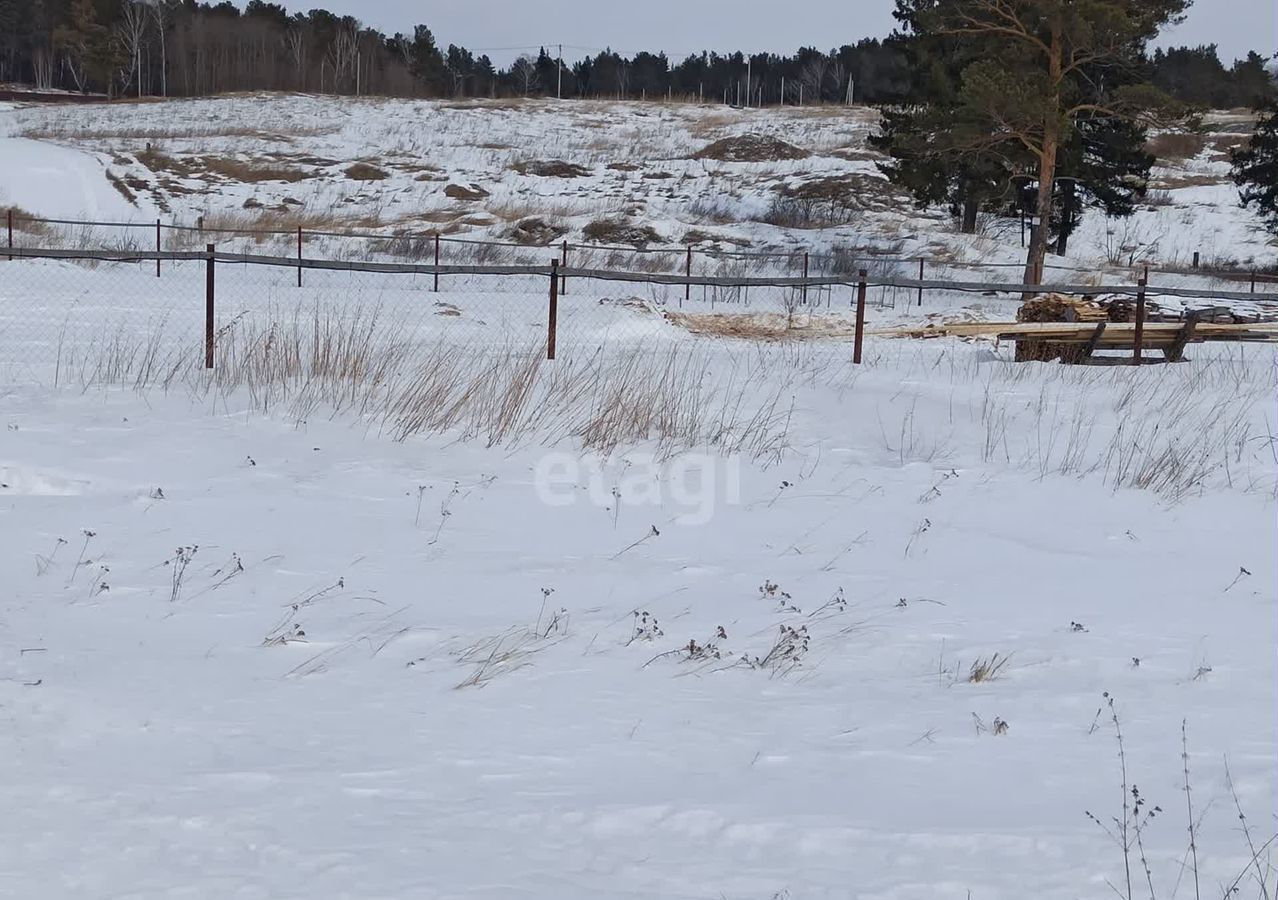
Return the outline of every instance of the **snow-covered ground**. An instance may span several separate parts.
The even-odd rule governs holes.
[[[82,263],[0,259],[0,759],[0,894],[17,897],[674,898],[907,900],[1138,897],[1274,897],[1278,820],[1278,652],[1278,356],[1270,346],[1195,345],[1184,364],[1137,367],[1012,363],[1010,346],[868,338],[864,365],[849,362],[846,287],[801,306],[780,289],[693,297],[683,313],[734,312],[747,330],[790,319],[796,340],[711,339],[678,317],[683,289],[570,280],[559,304],[559,359],[544,361],[545,281],[430,278],[308,271],[217,265],[216,369],[203,370],[204,263]],[[55,137],[83,171],[135,172],[131,147],[202,127],[189,152],[229,152],[235,115],[302,152],[351,160],[356,140],[429,158],[426,141],[501,143],[594,167],[593,181],[533,179],[504,171],[512,151],[480,148],[441,165],[515,201],[576,204],[562,219],[576,229],[597,217],[620,138],[638,165],[688,168],[692,108],[529,104],[497,109],[283,97],[4,112],[5,127],[95,127],[99,136]],[[827,113],[714,111],[726,130],[773,126],[811,149],[854,146],[865,125]],[[359,186],[352,208],[426,207],[441,183],[396,176]],[[173,216],[230,210],[250,189],[222,183],[206,195],[159,190]],[[634,217],[677,239],[687,201],[652,190]],[[936,294],[923,314],[1006,317],[1010,301]],[[871,294],[872,323],[918,320],[912,295]],[[1220,195],[1193,216],[1249,236],[1255,223]],[[350,191],[332,174],[252,189],[263,201],[285,191]],[[714,226],[757,247],[790,238],[770,225]],[[960,241],[939,223],[915,218],[899,240]],[[750,202],[743,175],[722,171],[695,182]],[[25,186],[5,175],[0,187],[29,210]],[[61,180],[69,209],[89,178]],[[555,150],[527,149],[553,132]]]
[[[309,231],[356,228],[537,243],[565,238],[630,244],[623,234],[588,230],[601,222],[651,229],[647,242],[705,249],[826,253],[841,246],[862,262],[871,254],[929,258],[932,276],[963,273],[1003,281],[1023,259],[1019,220],[984,217],[978,235],[961,235],[942,210],[919,211],[881,177],[867,140],[877,121],[873,109],[832,107],[737,110],[716,105],[517,101],[463,103],[277,95],[257,95],[181,101],[60,106],[9,106],[0,111],[0,150],[6,158],[0,200],[45,216],[78,209],[90,218],[234,228],[302,225]],[[1188,267],[1196,251],[1205,265],[1272,266],[1276,249],[1253,212],[1240,209],[1228,173],[1227,150],[1245,137],[1246,116],[1212,115],[1184,159],[1163,159],[1155,170],[1149,202],[1131,218],[1111,221],[1091,211],[1071,241],[1069,258],[1051,257],[1048,263],[1092,274],[1122,272],[1132,281],[1130,265]],[[737,162],[696,157],[711,142],[746,134],[781,139],[810,156]],[[309,236],[306,248],[317,256],[367,256],[405,249]],[[667,258],[573,258],[573,264],[649,265],[681,270],[682,251]],[[151,233],[114,230],[95,237],[151,247]],[[170,234],[165,246],[196,246],[232,235]],[[697,272],[739,271],[743,264],[698,258]],[[788,204],[781,194],[805,188],[831,200]],[[474,250],[446,244],[444,261],[473,262]],[[250,244],[291,254],[290,237]],[[562,162],[575,167],[541,175],[537,163]],[[946,270],[946,263],[988,263],[992,268]],[[514,255],[544,264],[544,251],[528,250]],[[83,243],[84,231],[71,229],[61,239]],[[792,227],[796,216],[822,228]],[[793,259],[754,267],[794,267]]]

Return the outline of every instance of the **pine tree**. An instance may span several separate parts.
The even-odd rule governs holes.
[[[1239,186],[1241,202],[1245,206],[1255,203],[1260,214],[1273,234],[1278,234],[1278,100],[1271,99],[1261,109],[1262,116],[1248,144],[1234,151],[1232,155],[1234,181]]]
[[[1085,121],[1119,135],[1120,123],[1147,121],[1173,108],[1170,99],[1142,80],[1145,67],[1145,47],[1161,26],[1179,19],[1189,0],[897,0],[913,16],[918,36],[957,42],[966,58],[953,99],[938,105],[932,96],[922,101],[933,106],[933,119],[951,123],[935,135],[936,153],[1002,155],[1017,165],[1024,159],[1037,182],[1033,211],[1041,226],[1033,229],[1024,274],[1025,283],[1040,283],[1057,193],[1056,177]]]

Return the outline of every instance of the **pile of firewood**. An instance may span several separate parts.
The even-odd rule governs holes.
[[[1100,305],[1088,300],[1053,293],[1038,296],[1024,302],[1018,310],[1016,316],[1017,322],[1099,322],[1108,320],[1107,313]],[[1067,363],[1080,362],[1086,355],[1085,345],[1073,343],[1028,339],[1020,339],[1016,341],[1015,361],[1049,361],[1058,358]]]
[[[1023,303],[1017,312],[1016,318],[1018,322],[1098,322],[1107,320],[1106,311],[1100,305],[1088,300],[1075,298],[1060,294],[1053,293],[1038,296]]]

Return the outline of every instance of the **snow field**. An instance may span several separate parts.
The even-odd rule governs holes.
[[[1265,348],[1199,351],[1189,364],[1133,370],[1010,364],[978,346],[872,341],[862,368],[811,347],[692,341],[677,346],[683,378],[619,350],[493,371],[492,355],[423,356],[436,406],[473,405],[473,414],[395,431],[419,375],[375,385],[314,370],[307,378],[245,363],[128,391],[89,382],[81,392],[13,385],[4,392],[0,564],[9,575],[0,699],[9,720],[3,870],[15,895],[454,897],[1048,897],[1101,896],[1122,880],[1122,854],[1084,814],[1121,815],[1118,758],[1102,692],[1117,699],[1130,780],[1165,811],[1143,833],[1159,896],[1187,890],[1180,725],[1187,722],[1201,880],[1210,887],[1250,870],[1223,762],[1260,845],[1274,830],[1274,578],[1273,354]],[[1139,460],[1182,477],[1134,485]],[[1009,656],[994,679],[971,683],[972,666]],[[712,436],[727,409],[738,424]]]

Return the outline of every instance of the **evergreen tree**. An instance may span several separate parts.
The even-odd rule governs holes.
[[[1261,109],[1262,116],[1248,144],[1234,151],[1232,155],[1234,181],[1240,188],[1241,203],[1245,206],[1255,203],[1260,214],[1274,234],[1278,234],[1278,100],[1270,100]]]
[[[903,0],[917,9],[917,22],[921,35],[957,39],[974,61],[963,67],[953,105],[938,111],[954,124],[940,135],[949,151],[1002,152],[1013,160],[1027,157],[1037,182],[1034,210],[1039,226],[1033,229],[1023,277],[1026,284],[1040,283],[1055,206],[1056,176],[1072,142],[1079,140],[1080,124],[1085,121],[1117,130],[1117,122],[1142,122],[1171,107],[1167,97],[1140,78],[1146,69],[1145,47],[1161,26],[1179,19],[1189,0]]]

